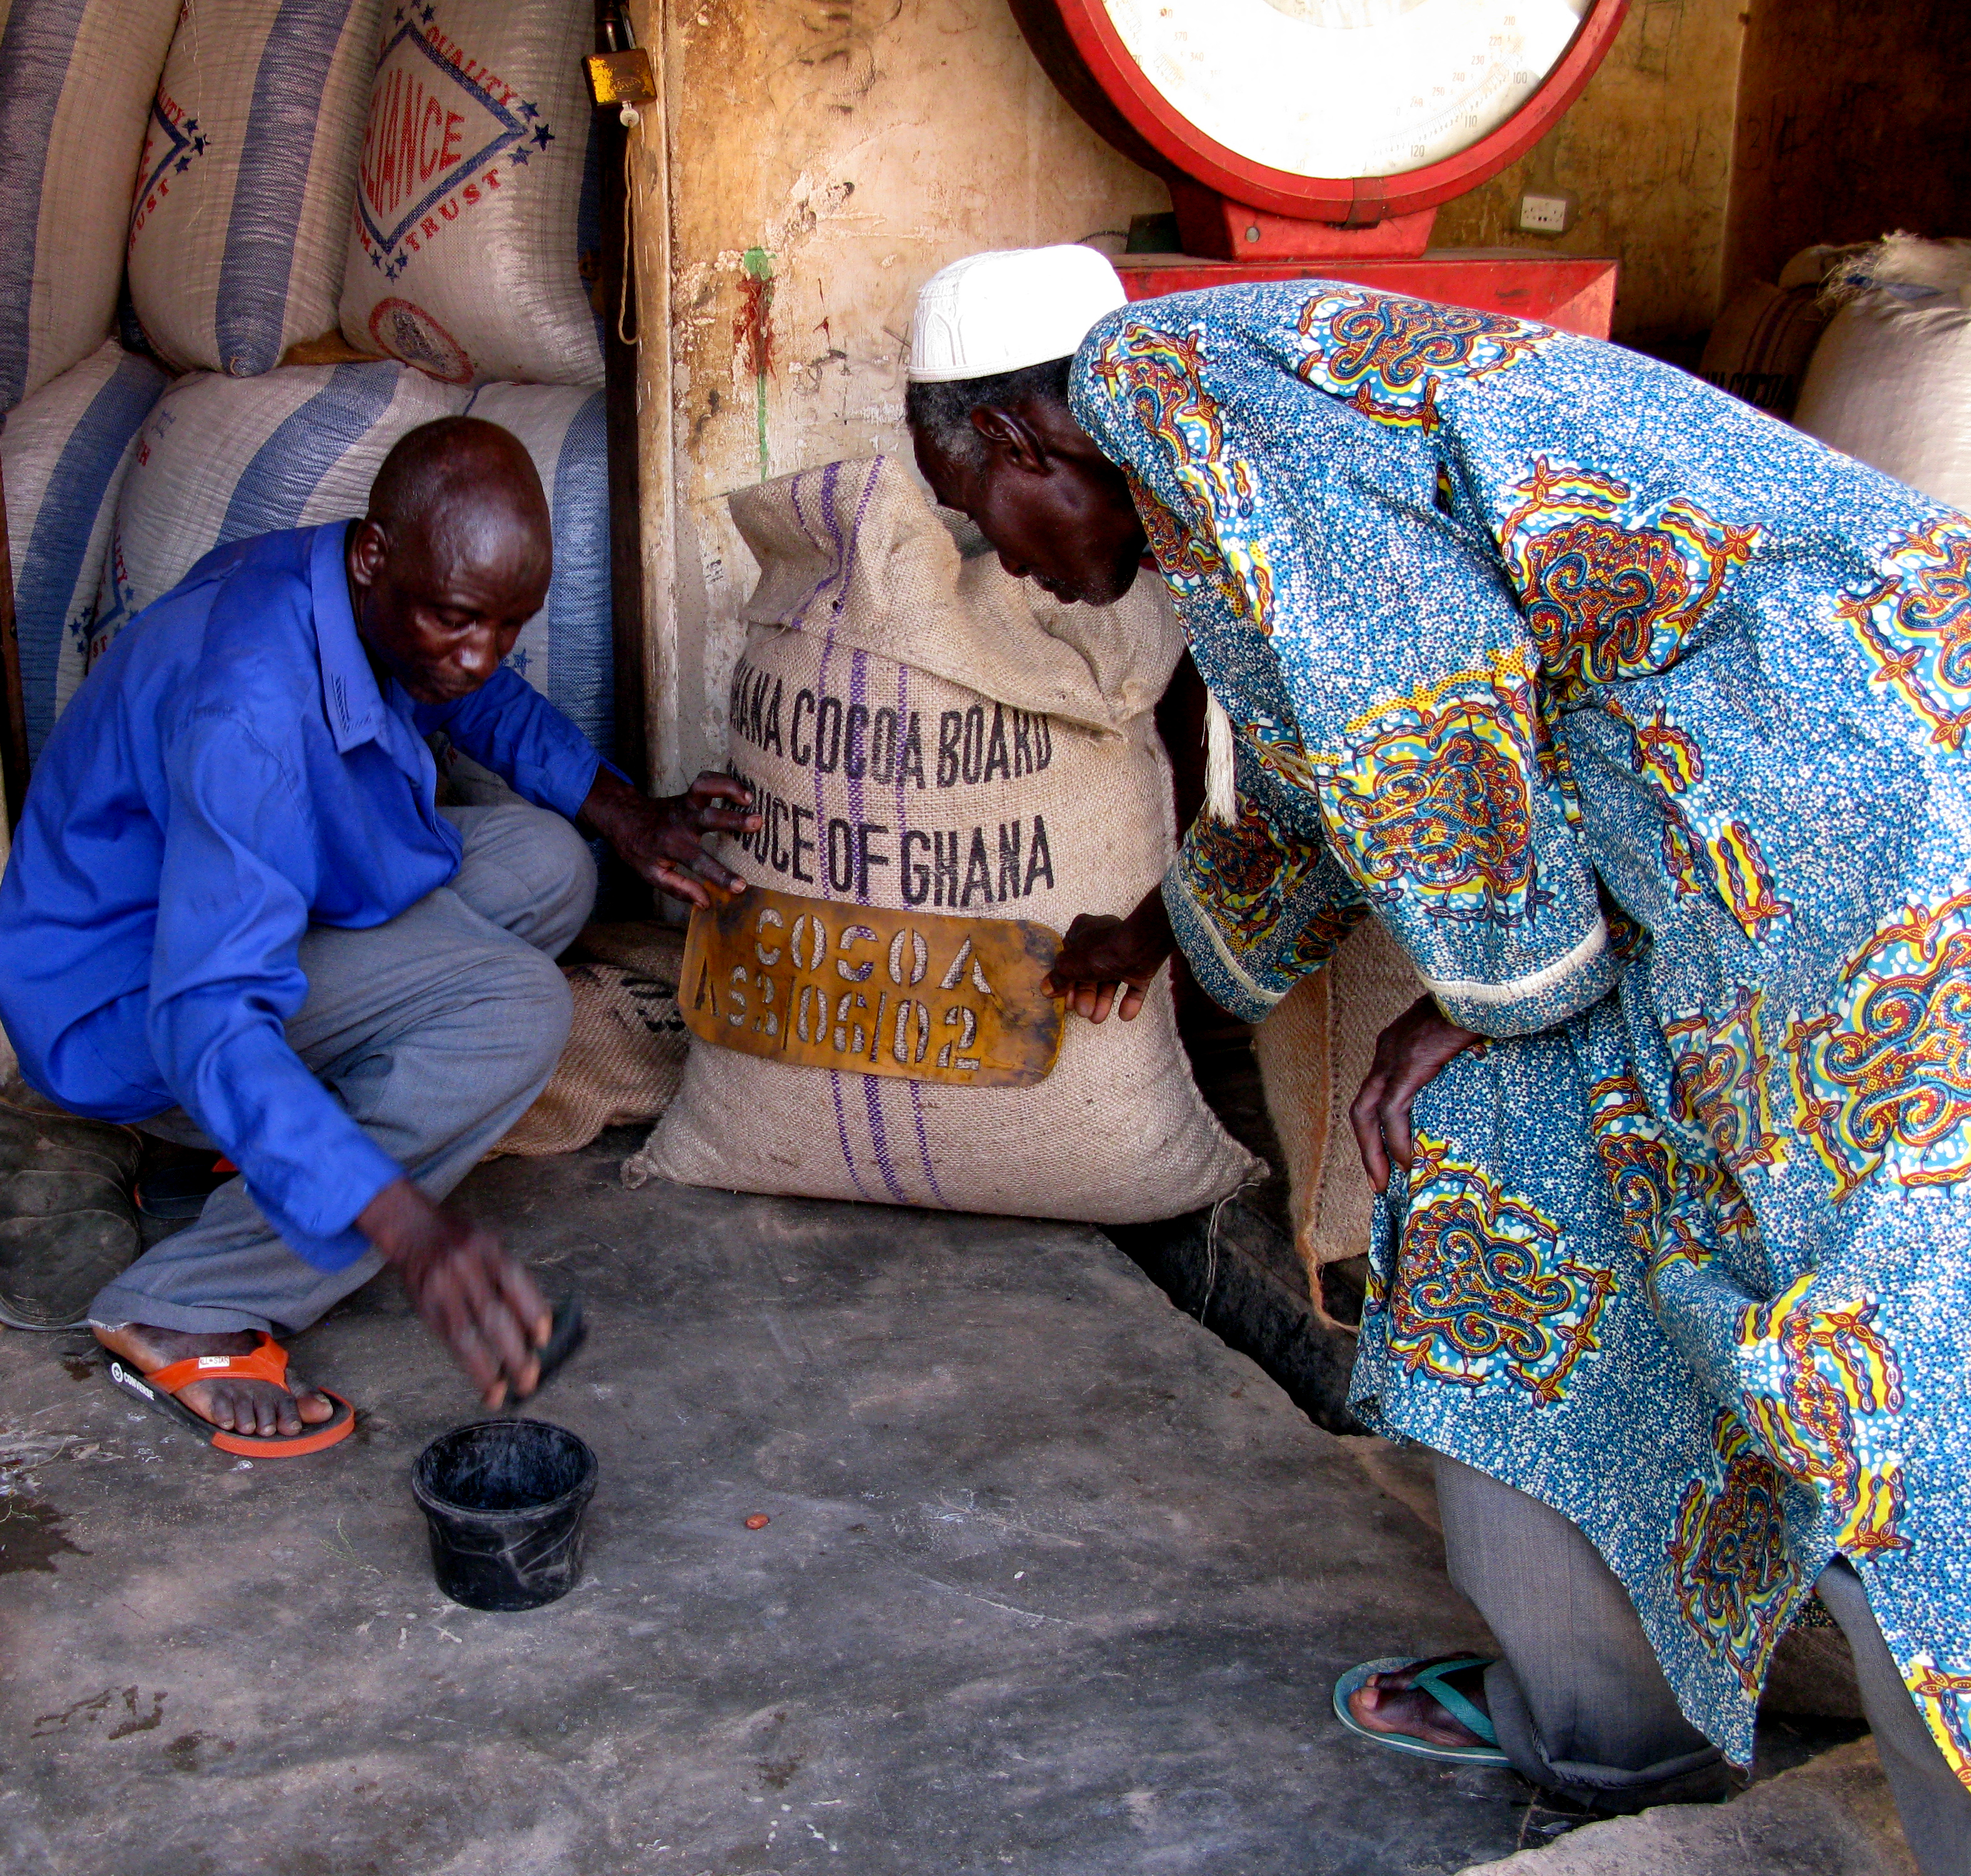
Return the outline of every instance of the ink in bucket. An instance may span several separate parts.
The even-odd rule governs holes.
[[[427,1447],[414,1464],[411,1487],[428,1524],[435,1575],[440,1590],[456,1602],[484,1611],[514,1611],[538,1607],[564,1596],[581,1578],[583,1516],[595,1486],[598,1466],[591,1450],[577,1435],[546,1422],[499,1418],[469,1425],[441,1436]]]

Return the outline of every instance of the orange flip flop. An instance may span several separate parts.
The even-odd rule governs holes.
[[[171,1363],[147,1374],[139,1374],[114,1354],[107,1360],[107,1374],[112,1386],[204,1438],[218,1450],[248,1457],[301,1457],[337,1444],[353,1430],[353,1408],[344,1399],[322,1389],[337,1409],[331,1418],[292,1436],[245,1435],[221,1428],[176,1398],[181,1389],[197,1381],[232,1377],[269,1383],[292,1393],[287,1379],[288,1353],[263,1331],[255,1349],[246,1354],[198,1356]]]

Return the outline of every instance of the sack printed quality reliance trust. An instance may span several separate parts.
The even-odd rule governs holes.
[[[357,178],[340,313],[344,337],[361,350],[386,353],[445,382],[462,385],[493,379],[595,385],[602,379],[600,335],[580,277],[581,225],[592,111],[581,76],[592,28],[587,8],[562,4],[520,6],[508,0],[399,0],[386,8]]]

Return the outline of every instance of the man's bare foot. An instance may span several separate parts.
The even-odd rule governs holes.
[[[1369,1731],[1402,1736],[1442,1747],[1482,1747],[1489,1744],[1458,1721],[1426,1690],[1418,1690],[1411,1685],[1416,1673],[1440,1662],[1461,1658],[1450,1655],[1416,1663],[1404,1669],[1376,1673],[1348,1698],[1349,1710],[1356,1721]],[[1475,1666],[1445,1677],[1448,1684],[1484,1712],[1484,1667]]]
[[[221,1376],[211,1380],[193,1382],[178,1391],[176,1399],[220,1429],[259,1438],[291,1437],[331,1418],[337,1409],[329,1397],[317,1390],[298,1386],[292,1396],[268,1383]],[[202,1355],[245,1355],[258,1347],[258,1337],[251,1332],[189,1334],[130,1323],[113,1330],[96,1327],[94,1332],[101,1345],[145,1374],[178,1361]]]

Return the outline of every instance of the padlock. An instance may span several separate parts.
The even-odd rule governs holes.
[[[601,53],[587,57],[585,63],[589,85],[595,103],[598,107],[637,106],[654,102],[657,96],[653,64],[648,51],[639,47],[627,50]]]

